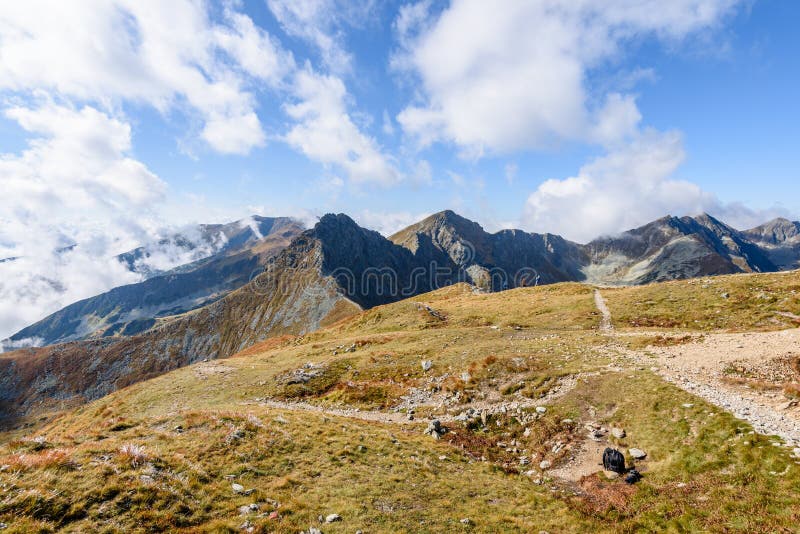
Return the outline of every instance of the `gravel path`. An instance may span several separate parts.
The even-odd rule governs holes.
[[[638,364],[652,369],[669,382],[731,413],[736,417],[749,422],[759,434],[780,436],[789,447],[800,447],[800,408],[793,406],[780,392],[758,391],[742,385],[735,385],[722,381],[726,368],[742,362],[762,368],[772,366],[776,360],[797,354],[800,350],[800,328],[776,332],[729,334],[705,334],[701,341],[669,347],[649,347],[646,352],[621,350]],[[600,292],[596,289],[595,296],[598,310],[604,315],[600,330],[610,331],[611,314]],[[795,453],[800,456],[800,449],[796,449]]]
[[[768,369],[781,359],[794,355],[800,348],[800,328],[775,332],[731,334],[707,334],[702,341],[678,346],[648,349],[647,354],[633,353],[632,357],[639,363],[657,367],[657,372],[670,382],[730,412],[736,417],[750,422],[760,434],[781,436],[790,446],[800,446],[800,408],[791,404],[780,391],[762,391],[723,381],[726,368],[740,364]]]
[[[613,332],[613,326],[611,313],[599,289],[595,289],[594,295],[596,306],[602,315],[600,327],[600,330],[604,332]]]

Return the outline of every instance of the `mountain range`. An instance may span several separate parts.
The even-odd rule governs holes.
[[[205,259],[164,272],[153,272],[141,283],[121,287],[67,307],[10,337],[15,341],[37,337],[46,347],[22,349],[0,355],[0,416],[9,426],[22,417],[84,402],[136,382],[200,360],[228,357],[272,336],[305,334],[365,309],[393,302],[457,282],[466,282],[485,292],[522,286],[574,281],[605,285],[631,285],[694,277],[749,272],[772,272],[800,267],[800,223],[779,219],[747,231],[739,231],[710,216],[664,218],[616,236],[599,238],[587,244],[576,244],[555,235],[508,230],[492,233],[449,210],[433,215],[389,237],[360,227],[346,215],[324,215],[312,229],[303,231],[300,224],[288,218],[253,218],[254,224],[227,228],[227,245]],[[124,257],[133,264],[148,251],[137,250]]]

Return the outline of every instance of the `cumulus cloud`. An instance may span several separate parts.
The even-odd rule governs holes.
[[[674,131],[664,133],[646,129],[629,143],[622,145],[582,167],[576,176],[561,180],[553,179],[545,181],[527,199],[522,219],[523,226],[531,231],[556,233],[574,241],[587,242],[602,235],[612,235],[650,222],[666,215],[681,216],[709,213],[740,229],[749,228],[783,213],[776,209],[758,211],[736,204],[723,203],[713,194],[688,181],[673,179],[673,174],[685,159],[682,136]]]
[[[246,16],[226,8],[219,24],[210,20],[204,4],[187,0],[176,0],[168,2],[128,0],[69,2],[48,2],[33,0],[29,2],[3,2],[0,9],[0,88],[14,91],[45,90],[67,97],[98,103],[105,107],[127,100],[147,103],[164,112],[173,108],[186,109],[201,117],[203,125],[200,136],[218,152],[243,154],[265,142],[265,136],[255,110],[255,100],[249,85],[252,80],[270,86],[276,85],[291,68],[293,59]]]
[[[374,139],[363,133],[355,124],[348,113],[346,104],[348,97],[344,83],[337,76],[317,74],[309,67],[297,71],[292,92],[298,101],[285,107],[286,113],[297,122],[284,137],[287,142],[308,157],[327,165],[336,165],[344,169],[352,182],[356,184],[376,183],[383,185],[390,185],[398,182],[402,176]]]
[[[564,139],[604,144],[615,143],[635,134],[640,117],[633,96],[619,93],[593,94],[586,81],[594,69],[619,56],[622,45],[647,35],[674,43],[716,24],[736,6],[738,0],[677,0],[665,3],[660,0],[614,0],[599,2],[592,0],[512,0],[503,3],[503,9],[483,0],[455,0],[436,18],[430,11],[431,2],[425,1],[401,9],[395,25],[400,50],[392,61],[395,68],[412,70],[422,82],[422,99],[406,108],[396,117],[406,133],[418,138],[422,146],[435,142],[452,142],[473,158],[489,151],[499,152],[547,147]]]

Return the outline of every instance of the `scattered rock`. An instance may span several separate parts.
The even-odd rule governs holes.
[[[433,362],[429,360],[422,360],[421,365],[423,372],[427,372],[428,371],[432,368]]]
[[[425,431],[425,433],[438,440],[443,435],[447,432],[446,428],[442,426],[439,420],[432,420]]]
[[[682,405],[683,407],[684,408],[688,409],[694,407],[694,404],[690,403],[686,403]]]
[[[552,463],[551,462],[547,460],[543,460],[539,465],[539,466],[541,470],[545,470],[549,469],[552,465]]]
[[[0,523],[0,530],[3,530],[8,528],[8,525],[5,523]]]
[[[309,527],[309,529],[307,533],[300,533],[303,534],[323,534],[321,530],[316,528],[312,526],[313,527]]]
[[[614,471],[606,470],[603,471],[605,477],[609,480],[614,480],[618,478],[619,478],[620,474]]]
[[[464,518],[460,520],[460,523],[466,525],[471,525],[472,523],[472,521],[468,518]]]
[[[611,433],[616,439],[622,439],[626,437],[626,431],[622,428],[612,428]]]
[[[472,379],[472,377],[470,373],[465,371],[461,375],[461,380],[466,383],[470,382]]]
[[[337,514],[328,514],[330,515],[326,516],[325,521],[327,523],[332,523],[337,522],[342,520],[341,516]]]
[[[539,406],[535,409],[537,413],[542,414],[546,413],[547,412],[547,408],[543,406]]]
[[[184,432],[184,428],[180,425],[178,425],[173,428],[174,432],[178,433],[182,433]]]
[[[782,410],[789,410],[793,408],[798,406],[798,400],[791,400],[784,405],[782,406]]]
[[[304,367],[291,372],[278,379],[287,385],[300,384],[304,384],[317,377],[322,375],[324,371],[323,366],[316,366],[312,363],[306,363]]]
[[[521,466],[526,466],[530,464],[531,462],[529,458],[525,456],[519,458],[519,462]]]
[[[245,489],[242,485],[237,483],[233,483],[232,485],[232,489],[234,493],[240,494],[244,493]]]
[[[239,528],[244,531],[249,533],[255,531],[255,529],[252,523],[248,520],[243,523]]]
[[[646,458],[648,454],[644,451],[640,449],[634,448],[632,448],[628,451],[632,458],[636,460],[642,460]]]
[[[730,298],[730,294],[726,292],[723,292],[721,295],[722,298],[724,299],[728,299]]]

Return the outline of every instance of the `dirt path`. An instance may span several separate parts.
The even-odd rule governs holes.
[[[251,404],[256,404],[260,406],[276,409],[296,411],[304,411],[318,413],[324,415],[351,418],[366,421],[377,422],[389,424],[414,424],[416,421],[410,421],[405,414],[377,411],[363,411],[355,408],[349,409],[328,408],[307,403],[301,402],[296,402],[280,401],[268,399],[259,399]]]
[[[659,374],[669,381],[751,423],[756,431],[762,434],[780,436],[791,446],[800,447],[800,408],[793,406],[780,390],[758,389],[726,380],[730,369],[742,369],[763,374],[772,379],[786,378],[786,360],[800,352],[800,328],[776,332],[729,334],[707,334],[702,341],[673,347],[653,347],[648,349],[646,354],[636,352],[631,356],[640,363],[656,367]]]
[[[326,407],[298,401],[285,401],[263,398],[259,398],[242,404],[249,405],[255,405],[275,409],[310,412],[339,417],[343,417],[388,424],[410,425],[437,419],[443,423],[450,423],[457,421],[456,417],[468,409],[472,409],[478,412],[484,411],[489,415],[512,413],[541,406],[546,406],[570,391],[576,386],[580,375],[563,376],[559,382],[545,397],[538,399],[521,398],[514,400],[504,400],[498,395],[494,399],[482,401],[476,401],[461,405],[448,407],[436,402],[404,403],[402,407],[407,409],[432,408],[439,410],[444,409],[448,412],[417,420],[409,420],[406,411],[361,410],[357,408],[340,408]]]
[[[726,371],[729,367],[742,365],[768,374],[772,368],[780,375],[781,362],[800,351],[800,328],[778,332],[727,334],[706,334],[701,341],[670,347],[649,347],[646,352],[622,350],[638,364],[650,367],[668,381],[689,392],[731,413],[736,417],[749,422],[758,433],[766,435],[776,435],[782,438],[789,447],[800,447],[800,408],[791,405],[780,391],[758,391],[743,385],[732,384],[724,381]],[[602,314],[601,331],[613,332],[611,313],[599,290],[595,290],[595,301],[598,309]],[[795,454],[800,455],[800,449],[795,449]]]
[[[607,333],[613,331],[613,325],[610,311],[599,289],[595,289],[594,295],[596,306],[602,315],[600,326],[600,330]]]

